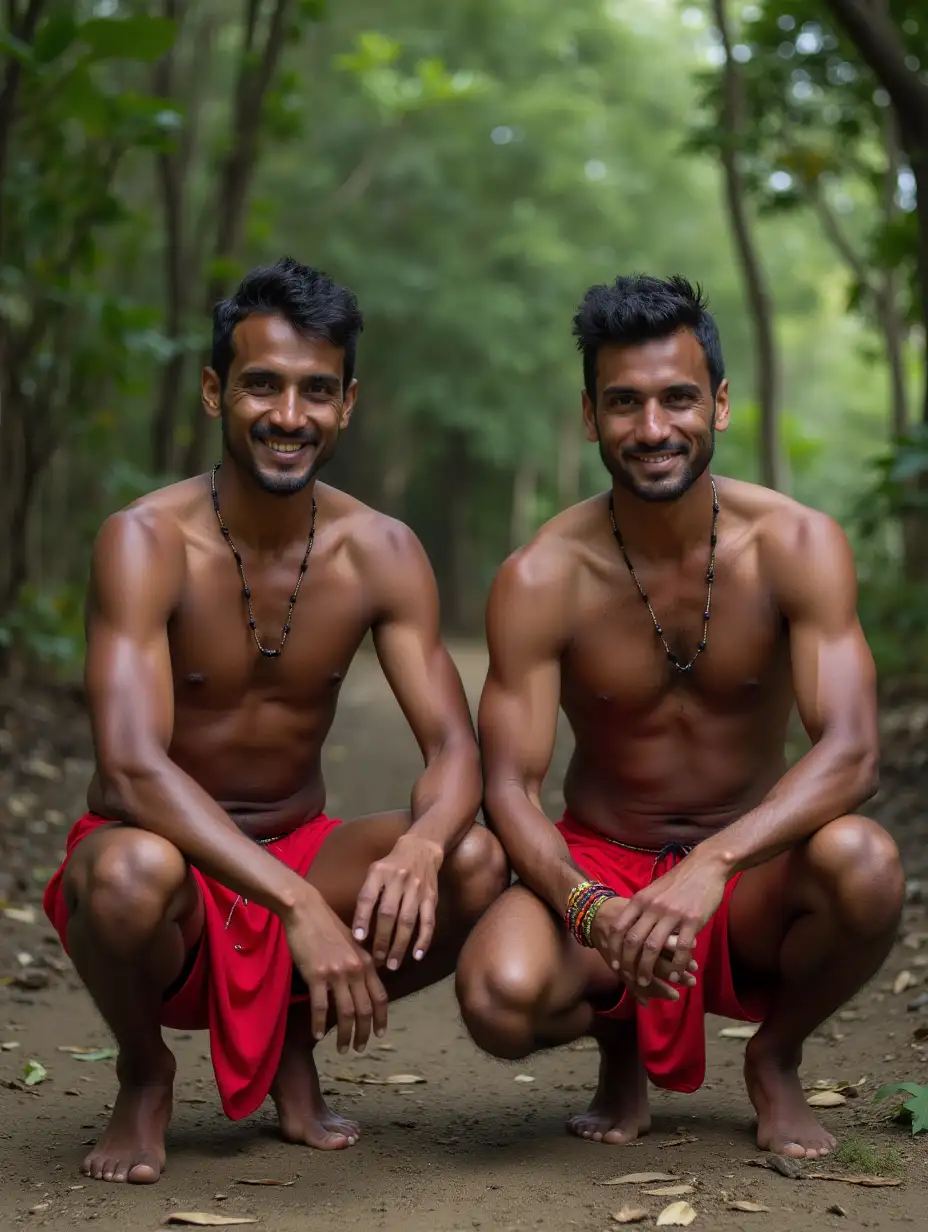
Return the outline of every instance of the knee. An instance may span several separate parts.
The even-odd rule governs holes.
[[[65,888],[73,912],[77,911],[99,940],[129,952],[148,941],[164,920],[171,903],[183,886],[187,873],[185,858],[172,844],[158,836],[141,831],[123,830],[110,835],[66,883]]]
[[[862,816],[848,815],[831,822],[816,833],[808,844],[807,857],[817,880],[822,883],[840,912],[843,923],[860,936],[874,936],[896,927],[901,914],[905,893],[905,877],[898,848],[886,830],[876,822]]]
[[[497,838],[483,825],[475,824],[446,858],[444,869],[450,883],[449,887],[462,915],[474,923],[509,885],[510,877],[508,862],[503,849]]]
[[[465,946],[456,974],[456,993],[463,1021],[475,1043],[488,1053],[505,1059],[520,1059],[532,1051],[535,1024],[544,995],[544,989],[528,964],[499,944],[482,945],[477,937],[474,944]]]

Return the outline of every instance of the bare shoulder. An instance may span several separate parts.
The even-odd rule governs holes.
[[[823,563],[823,559],[834,558],[836,554],[842,559],[850,559],[850,548],[844,531],[832,517],[773,490],[758,485],[732,479],[716,479],[723,511],[734,517],[756,542],[763,561],[773,567],[783,566],[793,572]]]
[[[529,541],[506,558],[497,573],[493,586],[494,592],[501,592],[508,598],[518,598],[534,602],[553,599],[562,600],[578,580],[590,554],[590,546],[596,535],[597,523],[602,517],[603,497],[595,497],[562,511],[542,526]]]
[[[203,476],[160,488],[143,496],[109,516],[101,525],[94,543],[92,570],[95,591],[109,582],[118,582],[122,588],[150,583],[146,571],[156,570],[157,580],[170,589],[183,574],[187,541],[203,526],[205,509]]]
[[[329,530],[335,532],[334,548],[338,552],[344,550],[351,562],[364,570],[367,575],[387,570],[415,568],[427,560],[419,539],[412,529],[400,520],[375,509],[342,491],[327,485],[317,484],[316,491],[320,517]]]

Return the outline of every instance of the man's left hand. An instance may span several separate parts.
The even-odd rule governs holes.
[[[680,976],[687,970],[696,936],[722,903],[729,876],[721,863],[691,854],[667,873],[633,896],[616,922],[616,932],[622,937],[621,946],[615,954],[621,976],[631,987],[648,985],[652,982],[655,964],[666,947],[675,951],[673,970]]]
[[[427,952],[434,933],[438,892],[438,873],[444,858],[444,852],[439,843],[408,833],[399,839],[390,854],[372,865],[358,898],[352,929],[354,937],[361,942],[367,938],[376,910],[376,923],[373,934],[372,953],[375,964],[396,971],[404,958],[417,922],[419,926],[413,957],[420,961]]]

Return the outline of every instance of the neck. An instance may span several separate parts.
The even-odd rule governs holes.
[[[315,484],[314,479],[298,492],[288,495],[275,494],[263,490],[249,475],[243,474],[224,451],[221,466],[216,474],[216,489],[222,518],[236,543],[244,543],[257,550],[271,552],[284,550],[296,541],[306,541],[311,524]]]
[[[681,559],[696,545],[708,543],[713,519],[713,502],[711,477],[708,468],[699,477],[688,491],[676,500],[661,502],[645,501],[614,480],[612,494],[616,524],[627,550],[634,556],[653,559]]]

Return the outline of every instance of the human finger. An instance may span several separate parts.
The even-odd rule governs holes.
[[[377,910],[371,950],[376,965],[382,965],[387,957],[395,927],[403,895],[403,881],[391,878],[385,885]]]
[[[367,938],[370,928],[371,920],[378,900],[384,887],[384,878],[376,864],[370,869],[357,899],[352,926],[352,934],[356,940],[362,941]]]
[[[347,1053],[350,1047],[355,1025],[355,1006],[347,978],[341,975],[332,980],[332,991],[336,1016],[336,1045],[339,1053]]]
[[[638,976],[638,968],[645,943],[652,930],[658,922],[658,915],[652,910],[646,910],[624,934],[621,955],[621,970],[623,978],[637,984]]]
[[[680,929],[677,941],[674,950],[674,967],[680,972],[686,970],[692,960],[691,954],[698,930],[698,923],[694,921],[685,921]]]
[[[369,1040],[372,1027],[373,1008],[364,975],[363,969],[350,980],[350,989],[354,1007],[354,1040],[353,1047],[356,1052],[363,1052]]]
[[[665,948],[666,942],[673,929],[671,920],[658,918],[641,945],[636,977],[640,986],[647,987],[651,982],[654,975],[655,964]],[[675,969],[670,982],[675,983],[679,982],[681,973]]]
[[[364,975],[369,997],[371,1001],[374,1032],[378,1038],[383,1036],[387,1030],[389,1000],[386,991],[378,973],[372,962],[365,969]]]
[[[419,889],[417,883],[410,882],[403,897],[397,917],[395,934],[387,961],[387,968],[394,971],[400,966],[407,951],[420,912]]]
[[[436,912],[437,900],[434,893],[429,893],[423,900],[419,908],[419,930],[413,957],[419,961],[425,956],[431,944],[434,934],[436,923]]]
[[[310,1000],[311,1014],[311,1029],[313,1037],[317,1042],[324,1039],[329,1006],[329,990],[327,982],[323,979],[317,977],[306,981]]]

